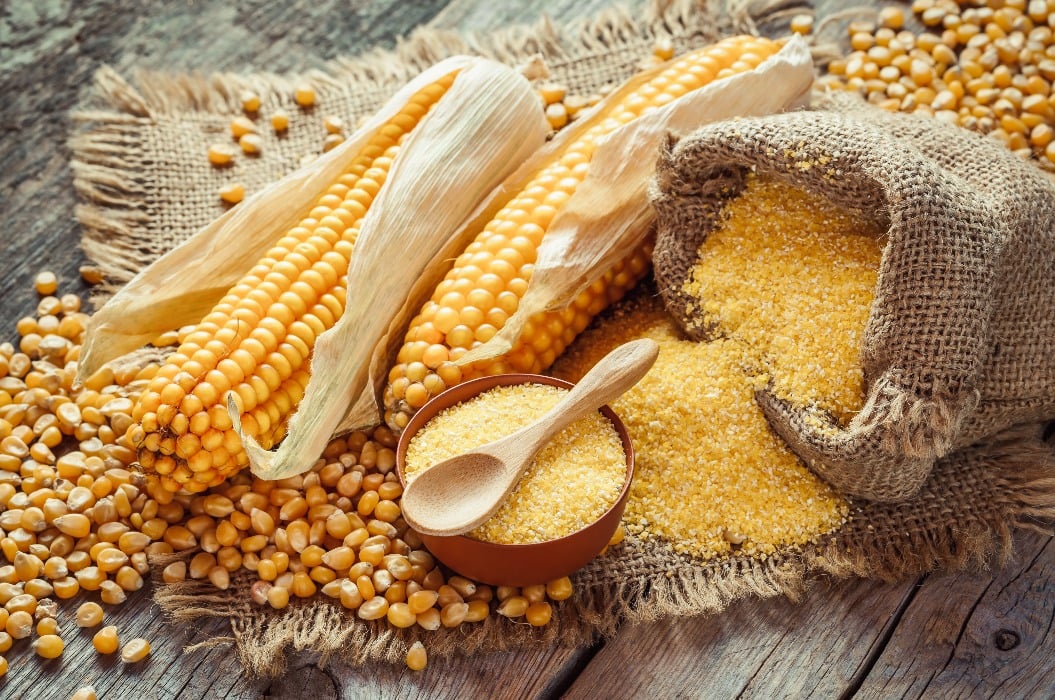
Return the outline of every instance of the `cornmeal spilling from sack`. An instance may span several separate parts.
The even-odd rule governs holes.
[[[742,192],[723,207],[720,225],[705,239],[685,290],[700,300],[710,338],[699,341],[685,339],[657,299],[641,297],[591,330],[556,363],[557,374],[575,380],[613,345],[638,337],[651,337],[661,345],[659,360],[643,381],[614,404],[635,444],[637,472],[624,519],[632,535],[669,540],[676,550],[705,559],[729,552],[736,545],[745,555],[766,556],[785,546],[804,545],[840,526],[848,512],[848,504],[812,473],[770,429],[754,397],[755,390],[772,382],[782,397],[845,417],[860,408],[864,392],[859,360],[861,334],[866,323],[881,254],[878,228],[810,193],[775,180],[751,177]]]
[[[725,207],[723,224],[705,240],[684,291],[701,300],[705,314],[700,321],[716,334],[747,344],[756,382],[772,384],[779,398],[828,411],[845,423],[862,405],[864,389],[860,357],[861,340],[874,294],[881,254],[880,228],[806,191],[773,179],[750,176],[743,192]]]

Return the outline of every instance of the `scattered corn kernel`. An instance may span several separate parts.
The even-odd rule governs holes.
[[[303,83],[296,86],[294,92],[294,100],[296,104],[303,108],[310,108],[315,104],[316,98],[316,93],[313,87],[305,83]]]
[[[423,644],[419,641],[415,641],[409,649],[406,658],[406,664],[408,668],[414,671],[422,671],[427,665],[427,652]]]
[[[233,118],[230,124],[230,132],[232,136],[236,140],[247,134],[256,132],[256,125],[250,118],[243,116],[238,116]]]
[[[102,623],[104,613],[102,608],[99,604],[91,601],[80,604],[76,612],[76,622],[79,627],[84,628],[97,626]]]
[[[34,641],[33,646],[38,656],[47,659],[54,659],[60,657],[64,650],[64,642],[58,635],[52,634],[44,634]]]
[[[209,162],[215,166],[225,166],[230,164],[233,160],[235,153],[234,149],[225,144],[214,144],[209,147],[207,155]]]
[[[119,644],[119,639],[116,626],[110,625],[102,628],[93,636],[92,643],[96,651],[100,654],[111,654],[117,651]]]
[[[344,131],[344,122],[340,117],[329,115],[324,118],[323,125],[326,132],[330,134],[342,134]]]
[[[258,155],[262,152],[264,143],[263,139],[260,135],[253,133],[247,133],[238,139],[239,146],[243,152],[249,155]]]
[[[261,98],[254,90],[243,90],[240,95],[243,110],[249,113],[255,113],[261,108]]]
[[[221,200],[229,204],[236,204],[242,201],[245,195],[245,188],[243,184],[239,183],[231,183],[220,188],[219,193]]]
[[[122,662],[128,664],[140,662],[148,656],[151,650],[151,645],[145,638],[134,638],[125,644],[121,650],[121,658]]]
[[[273,130],[280,133],[288,130],[290,119],[289,113],[282,109],[278,109],[273,112],[270,119]]]
[[[38,294],[43,295],[50,295],[56,292],[58,285],[57,275],[50,271],[42,271],[35,276],[34,283],[34,287]]]
[[[791,32],[795,34],[806,35],[811,33],[813,29],[814,19],[812,15],[804,14],[799,14],[791,17],[789,28]]]
[[[95,688],[92,686],[83,686],[76,691],[71,695],[70,700],[97,700],[97,694]]]

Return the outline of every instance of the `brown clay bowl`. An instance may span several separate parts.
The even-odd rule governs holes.
[[[562,538],[531,544],[497,544],[460,536],[438,536],[420,535],[424,544],[437,559],[459,574],[480,582],[493,585],[524,586],[543,583],[569,575],[589,562],[607,545],[619,525],[625,506],[634,471],[634,455],[629,435],[623,423],[608,405],[599,409],[612,423],[620,437],[626,459],[626,476],[618,500],[597,520],[583,528]],[[495,387],[526,383],[546,384],[570,389],[574,384],[553,377],[533,374],[504,374],[478,378],[452,387],[433,398],[413,416],[399,438],[396,455],[396,470],[401,483],[405,486],[405,457],[408,445],[415,433],[440,411]]]

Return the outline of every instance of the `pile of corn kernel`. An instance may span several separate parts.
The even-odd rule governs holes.
[[[565,428],[541,449],[506,501],[491,518],[466,535],[473,538],[489,542],[508,544],[538,543],[570,535],[600,518],[618,500],[626,475],[626,459],[620,438],[611,422],[599,412],[593,412]],[[567,393],[567,389],[541,384],[522,384],[496,387],[441,411],[424,425],[409,442],[405,460],[407,478],[411,481],[433,465],[503,437],[524,427],[559,403]]]
[[[43,272],[36,283],[40,298],[36,312],[17,321],[18,342],[0,344],[0,554],[0,655],[36,632],[35,651],[46,659],[63,652],[63,619],[71,617],[60,601],[88,599],[75,614],[77,626],[102,625],[102,606],[119,606],[144,585],[152,556],[186,553],[161,571],[163,582],[199,580],[222,590],[233,586],[235,576],[250,571],[252,602],[277,609],[322,594],[365,620],[384,619],[394,627],[430,630],[477,623],[495,614],[538,627],[551,622],[553,602],[568,599],[574,590],[568,577],[521,588],[481,585],[443,570],[401,518],[399,499],[402,490],[394,471],[396,436],[384,426],[334,439],[310,471],[281,481],[260,481],[245,471],[221,485],[199,495],[174,495],[142,482],[130,466],[135,455],[124,439],[134,402],[159,366],[153,363],[108,366],[75,387],[76,364],[87,318],[76,294],[57,295],[57,279]],[[123,643],[122,658],[130,664],[147,657],[149,642],[136,638]],[[118,630],[108,625],[92,641],[101,655],[116,652]],[[419,645],[408,651],[408,666],[424,668],[425,648]],[[156,345],[175,344],[190,328],[158,338]],[[0,656],[0,675],[6,672],[6,660]]]
[[[763,559],[783,547],[806,544],[844,523],[849,505],[809,471],[771,431],[754,399],[754,381],[744,373],[745,349],[740,342],[723,340],[706,343],[685,340],[655,295],[637,295],[614,310],[576,340],[552,368],[554,374],[575,382],[598,360],[621,343],[644,336],[657,341],[661,349],[655,365],[641,381],[611,405],[628,430],[635,449],[635,474],[623,518],[627,532],[642,540],[664,540],[676,551],[703,561],[736,552]]]
[[[886,7],[879,13],[878,22],[859,21],[849,24],[851,53],[844,59],[831,61],[820,83],[830,87],[859,91],[871,102],[887,110],[926,114],[999,139],[1016,153],[1050,169],[1055,168],[1055,93],[1051,92],[1055,74],[1055,0],[990,0],[965,4],[950,0],[914,0],[910,8],[917,24],[924,28],[918,33],[906,29],[906,14],[898,7]]]

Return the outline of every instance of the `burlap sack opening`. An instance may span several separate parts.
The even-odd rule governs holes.
[[[628,539],[574,575],[576,595],[556,607],[553,624],[539,629],[493,617],[485,623],[429,633],[365,622],[324,597],[294,601],[282,612],[254,605],[248,596],[253,574],[242,570],[224,592],[201,580],[165,585],[159,578],[165,561],[155,561],[155,600],[176,623],[216,616],[231,621],[231,636],[206,640],[201,645],[232,643],[248,674],[280,674],[292,652],[304,650],[352,663],[379,661],[402,663],[409,644],[420,637],[433,657],[490,652],[541,644],[581,645],[633,623],[669,617],[717,613],[742,597],[802,596],[816,574],[897,579],[937,570],[990,567],[1012,556],[1012,531],[1018,527],[1038,527],[1055,517],[1055,452],[1036,426],[1026,426],[979,447],[959,451],[935,464],[932,475],[913,499],[897,504],[854,503],[848,523],[813,547],[786,551],[764,561],[741,557],[698,562],[678,554],[663,542]],[[222,212],[215,196],[218,186],[235,175],[251,190],[294,169],[301,154],[319,150],[322,144],[292,126],[287,139],[270,145],[260,158],[240,160],[236,172],[216,172],[201,155],[241,109],[237,94],[252,85],[265,99],[264,111],[288,104],[289,87],[303,76],[246,75],[192,76],[143,76],[133,84],[111,71],[100,73],[98,98],[75,115],[81,128],[73,139],[75,184],[84,201],[77,214],[85,228],[84,247],[89,257],[107,271],[111,290]],[[724,11],[716,3],[658,0],[642,18],[614,10],[575,30],[560,30],[549,24],[487,37],[467,37],[427,31],[414,35],[393,51],[335,62],[327,71],[307,75],[319,90],[319,109],[352,123],[418,70],[454,52],[477,52],[516,64],[540,52],[554,74],[574,92],[588,93],[609,81],[624,79],[650,50],[656,34],[671,34],[679,51],[707,43],[724,34],[757,30],[774,8],[782,18],[802,10],[787,2],[730,4]],[[656,294],[654,286],[643,284],[634,296],[638,299]]]
[[[860,352],[868,396],[862,410],[843,427],[830,416],[819,426],[814,408],[790,405],[765,389],[757,397],[774,430],[819,474],[844,494],[882,501],[902,500],[917,493],[938,459],[966,446],[982,442],[1015,425],[1055,417],[1055,189],[1045,174],[995,141],[934,120],[884,112],[855,99],[826,99],[826,108],[755,119],[744,119],[706,127],[667,147],[658,168],[653,202],[657,213],[656,275],[669,310],[689,333],[702,338],[714,332],[702,325],[701,301],[682,292],[701,243],[720,221],[722,203],[739,192],[743,173],[749,170],[782,178],[881,223],[887,230],[877,289]]]

